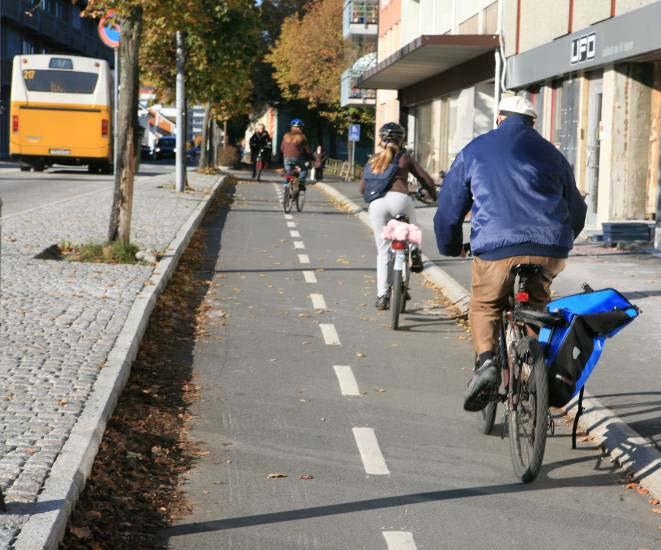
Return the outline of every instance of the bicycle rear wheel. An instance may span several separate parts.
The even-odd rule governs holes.
[[[399,325],[399,317],[403,307],[404,296],[402,280],[402,270],[393,270],[392,292],[390,304],[391,314],[391,327],[393,330],[397,330]]]
[[[544,455],[547,431],[548,395],[548,377],[542,351],[536,339],[526,336],[516,344],[517,360],[513,367],[516,373],[514,398],[517,407],[509,412],[509,429],[511,457],[515,474],[525,483],[533,481],[540,471]]]
[[[258,162],[257,160],[257,167],[256,165],[257,170],[256,179],[257,181],[261,181],[261,177],[263,169],[263,161],[259,160]]]
[[[284,188],[283,195],[283,204],[284,212],[286,213],[290,213],[292,208],[291,192],[290,191],[289,186],[285,186]]]
[[[305,189],[300,189],[297,194],[296,197],[296,207],[298,212],[304,211],[303,210],[303,209],[305,202]]]

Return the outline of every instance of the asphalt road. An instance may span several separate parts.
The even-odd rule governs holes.
[[[113,184],[113,176],[109,175],[88,174],[86,168],[55,166],[43,172],[21,172],[16,164],[8,163],[0,163],[0,197],[3,201],[2,214],[3,218],[17,214],[24,213],[61,201],[65,201],[84,194],[91,194],[99,190],[111,188]],[[173,161],[147,162],[141,162],[140,175],[155,175],[172,170]]]
[[[512,473],[507,439],[479,434],[474,415],[462,411],[462,395],[472,356],[466,333],[444,311],[433,292],[418,278],[413,285],[411,312],[404,315],[401,332],[386,329],[387,313],[374,311],[374,243],[368,231],[355,217],[337,211],[320,192],[311,187],[305,211],[285,218],[272,183],[243,183],[224,191],[233,204],[206,221],[206,255],[218,257],[207,301],[209,317],[190,355],[201,398],[194,406],[192,433],[204,450],[184,484],[194,511],[163,535],[171,549],[289,550],[294,549],[410,549],[474,548],[478,549],[659,548],[659,519],[645,498],[624,487],[621,475],[587,440],[572,452],[567,427],[558,419],[555,435],[549,439],[541,478],[529,486],[517,482]]]

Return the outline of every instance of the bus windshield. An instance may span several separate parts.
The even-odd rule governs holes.
[[[56,70],[27,69],[23,71],[23,77],[27,91],[34,92],[64,93],[81,94],[92,94],[95,90],[98,78],[98,73]]]

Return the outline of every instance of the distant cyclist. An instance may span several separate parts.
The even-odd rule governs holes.
[[[281,145],[281,152],[283,156],[283,166],[286,173],[295,167],[300,170],[298,175],[300,184],[304,186],[307,177],[310,160],[312,156],[309,148],[307,140],[302,130],[304,124],[302,120],[295,118],[290,123],[290,130],[284,134]]]
[[[509,96],[499,103],[498,128],[476,138],[458,154],[444,180],[434,221],[437,242],[440,253],[449,256],[464,255],[462,228],[465,216],[471,211],[472,284],[469,315],[476,358],[475,370],[465,393],[464,409],[477,412],[486,406],[489,394],[495,389],[499,379],[495,353],[502,312],[513,290],[514,278],[510,270],[517,264],[540,264],[544,271],[540,278],[529,283],[529,305],[542,309],[550,299],[550,283],[563,269],[575,239],[583,229],[587,207],[576,186],[571,166],[557,148],[545,139],[533,128],[537,115],[533,105],[522,96]]]
[[[436,188],[431,177],[403,148],[405,129],[394,121],[383,125],[379,131],[379,151],[369,161],[369,171],[377,178],[381,175],[390,180],[384,182],[385,188],[382,196],[369,202],[369,214],[377,250],[377,299],[375,307],[380,310],[388,310],[390,300],[390,282],[391,272],[389,244],[382,236],[384,228],[388,222],[399,214],[405,214],[413,224],[415,217],[413,199],[409,196],[408,179],[409,173],[414,175],[432,200],[436,200]],[[420,253],[417,249],[412,256],[413,270],[422,271],[422,261]],[[366,185],[365,174],[360,183],[360,191],[364,194]]]
[[[259,123],[249,141],[252,167],[252,176],[255,180],[257,173],[257,161],[260,151],[262,152],[262,161],[265,165],[269,160],[271,149],[271,138],[265,128],[265,124]]]

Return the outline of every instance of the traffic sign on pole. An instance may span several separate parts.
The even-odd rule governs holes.
[[[361,129],[360,124],[351,124],[349,127],[349,141],[355,142],[360,141],[360,131]]]
[[[119,18],[115,11],[111,9],[100,19],[98,27],[98,33],[100,38],[106,46],[117,49],[119,47],[120,35],[120,29]]]

